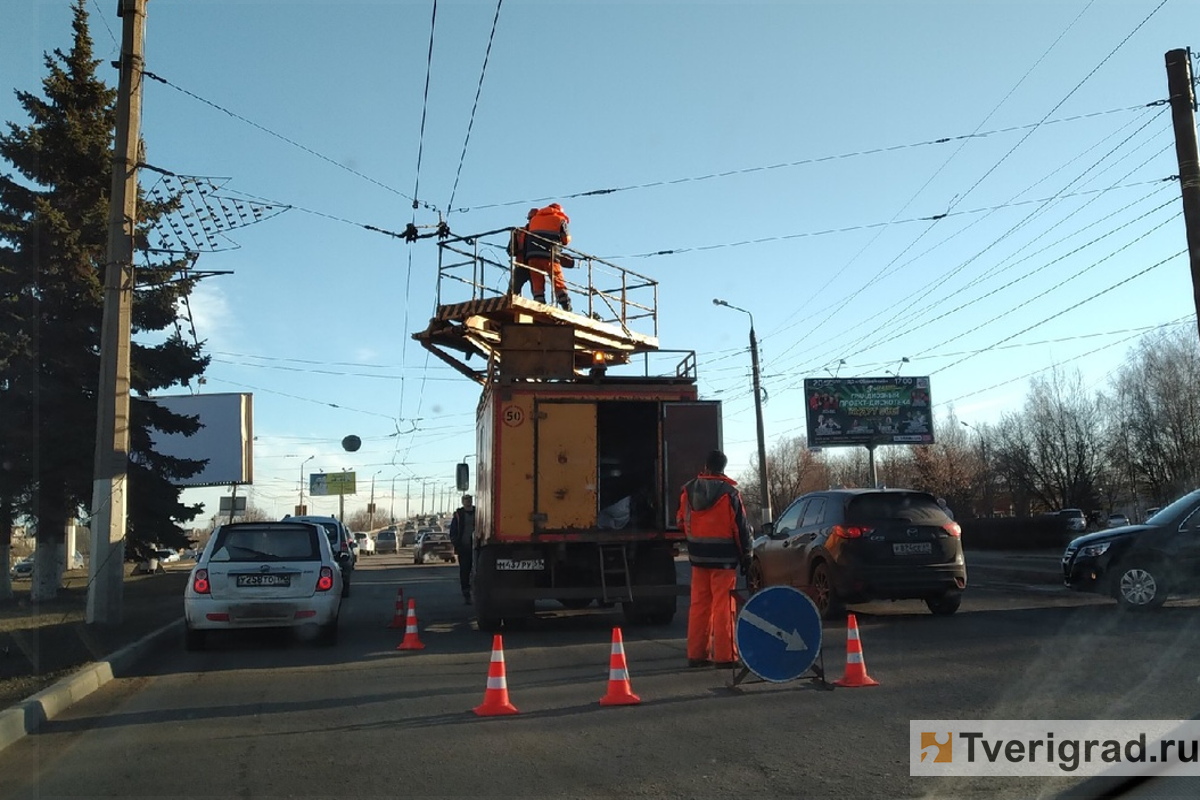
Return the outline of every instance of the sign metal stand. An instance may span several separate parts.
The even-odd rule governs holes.
[[[788,586],[773,586],[748,596],[746,590],[733,590],[730,595],[737,606],[733,634],[742,665],[732,668],[727,688],[738,690],[743,683],[752,682],[782,683],[804,678],[820,689],[831,690],[835,687],[826,680],[822,644],[822,625],[819,612],[806,594]],[[752,674],[758,680],[748,680]]]

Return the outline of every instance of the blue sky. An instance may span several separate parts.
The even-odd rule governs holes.
[[[205,280],[191,302],[197,332],[214,356],[205,391],[255,393],[255,504],[276,515],[291,512],[305,471],[356,469],[361,489],[346,509],[363,506],[373,476],[380,508],[402,510],[407,476],[450,485],[454,463],[473,450],[477,388],[410,341],[433,312],[437,249],[428,239],[412,245],[368,230],[435,223],[440,208],[454,233],[467,234],[519,223],[534,199],[559,198],[571,216],[574,246],[658,279],[661,346],[697,351],[703,396],[722,399],[731,474],[745,472],[755,445],[745,315],[711,305],[715,296],[752,311],[762,347],[768,441],[803,433],[803,377],[885,374],[907,357],[902,374],[931,376],[934,405],[976,425],[1020,408],[1031,375],[1053,368],[1079,369],[1090,389],[1103,389],[1139,336],[1169,324],[1195,324],[1178,184],[1169,109],[1152,103],[1167,98],[1164,52],[1192,44],[1200,12],[1191,0],[1052,0],[1045,2],[502,2],[487,65],[482,68],[497,6],[492,2],[438,2],[425,103],[432,2],[238,2],[151,0],[145,67],[171,84],[147,83],[142,121],[148,163],[176,173],[227,179],[224,189],[292,206],[287,212],[229,234],[237,248],[202,254],[196,268],[234,272]],[[38,90],[44,50],[70,46],[69,2],[40,0],[9,7],[0,37],[0,68],[11,87]],[[115,59],[121,30],[111,0],[88,0],[97,57]],[[0,119],[25,123],[10,91],[1,93]],[[188,491],[215,510],[219,489]],[[339,446],[348,433],[365,441],[354,455]],[[336,498],[310,502],[313,514],[336,510]],[[462,152],[482,72],[484,76],[465,157]],[[642,186],[585,198],[583,191]]]

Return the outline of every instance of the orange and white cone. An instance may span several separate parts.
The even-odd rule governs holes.
[[[640,704],[640,697],[632,692],[623,645],[621,629],[617,627],[613,629],[610,659],[609,679],[607,693],[599,702],[601,706],[625,705]]]
[[[856,618],[854,614],[849,614],[847,620],[847,661],[846,670],[843,678],[834,682],[836,686],[851,688],[874,686],[880,685],[867,674],[862,649]]]
[[[391,629],[397,629],[406,627],[406,622],[404,608],[404,592],[402,587],[398,587],[395,602],[393,619],[388,626]]]
[[[396,650],[422,650],[426,646],[419,640],[417,616],[416,617],[415,599],[409,599],[408,604],[407,615],[405,631],[405,635],[401,643],[397,646]]]
[[[518,714],[518,710],[510,703],[506,682],[505,665],[501,635],[497,634],[494,636],[485,694],[483,703],[473,709],[474,713],[479,716],[502,716]]]

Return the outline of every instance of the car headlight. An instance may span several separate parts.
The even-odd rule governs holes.
[[[1080,551],[1078,555],[1088,557],[1096,557],[1105,553],[1111,547],[1111,542],[1102,542],[1084,546]]]

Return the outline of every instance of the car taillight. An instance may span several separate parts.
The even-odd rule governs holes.
[[[198,594],[210,594],[210,587],[207,570],[203,569],[199,569],[194,573],[193,580],[193,590]]]
[[[852,526],[834,525],[831,531],[832,535],[847,539],[860,538],[870,533],[874,529],[864,526]]]
[[[329,591],[333,586],[333,573],[331,567],[323,566],[320,570],[317,586],[317,591]]]
[[[942,526],[951,537],[959,538],[961,535],[961,527],[955,522],[951,521]]]

